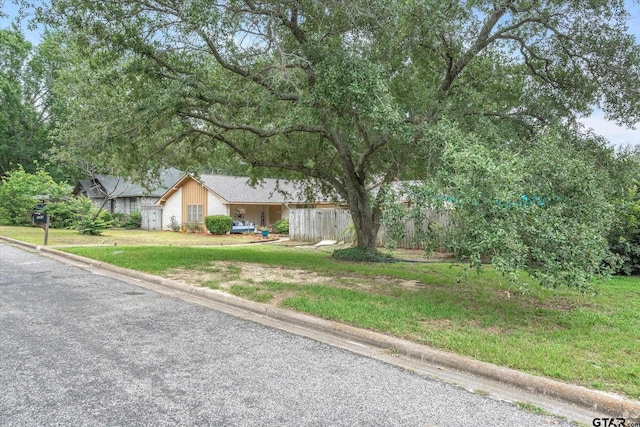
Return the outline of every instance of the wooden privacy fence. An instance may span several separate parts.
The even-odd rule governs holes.
[[[351,243],[355,240],[355,230],[353,229],[351,216],[348,210],[332,208],[314,208],[312,209],[291,209],[289,213],[289,234],[291,241],[316,242],[324,240],[333,240]],[[421,247],[414,242],[416,231],[413,221],[407,221],[405,225],[406,235],[398,244],[399,248],[415,249]],[[447,211],[425,210],[425,228],[427,221],[437,222],[445,228],[449,226],[450,215]],[[385,227],[381,226],[377,237],[378,245],[383,246],[390,240]]]

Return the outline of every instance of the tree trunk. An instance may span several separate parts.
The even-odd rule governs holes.
[[[376,206],[372,207],[368,194],[364,185],[358,185],[357,191],[350,192],[349,203],[350,211],[356,232],[357,244],[358,248],[366,249],[373,252],[377,252],[377,236],[380,225],[380,220],[382,211]]]

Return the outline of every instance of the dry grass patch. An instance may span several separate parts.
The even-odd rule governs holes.
[[[92,245],[116,246],[178,246],[182,247],[191,246],[214,246],[248,244],[258,240],[255,235],[247,234],[229,234],[220,236],[204,233],[186,233],[166,231],[129,230],[119,229],[109,229],[104,231],[102,235],[97,236],[81,235],[76,230],[50,229],[48,240],[48,246],[55,247]],[[0,226],[0,235],[38,245],[42,244],[44,233],[42,229],[37,227],[20,227]]]
[[[275,266],[267,266],[260,264],[240,262],[231,263],[223,261],[212,261],[208,266],[197,270],[175,269],[163,276],[191,285],[199,285],[204,282],[211,281],[219,283],[221,288],[228,288],[235,285],[249,284],[253,286],[266,282],[275,282],[297,284],[324,284],[333,281],[335,277],[324,276],[306,270],[290,269]]]

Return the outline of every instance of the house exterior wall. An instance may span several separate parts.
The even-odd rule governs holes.
[[[110,199],[108,203],[109,204],[111,205],[112,209],[112,213],[122,213],[124,214],[129,213],[127,207],[127,201],[128,200],[124,199],[114,198],[116,199]]]
[[[234,205],[230,205],[231,217],[235,209],[240,208],[245,210],[244,220],[254,224],[258,227],[264,225],[268,225],[268,211],[269,206],[259,205],[239,204]]]
[[[224,203],[224,201],[215,194],[211,192],[208,192],[207,199],[207,209],[208,215],[227,215],[231,216],[228,205]]]
[[[281,215],[281,219],[289,219],[290,211],[290,210],[287,206],[283,205],[282,206]]]
[[[150,206],[155,204],[158,199],[157,197],[142,197],[138,199],[138,208],[140,208],[140,206]]]
[[[204,186],[191,178],[182,185],[182,217],[184,223],[201,223],[200,230],[205,232],[204,219],[208,214],[208,192]],[[198,208],[196,214],[190,209],[194,208]],[[190,229],[188,225],[186,229]]]
[[[110,211],[110,213],[117,213],[130,214],[133,212],[140,212],[140,206],[153,205],[158,198],[140,197],[117,197],[109,200],[104,208]]]
[[[202,219],[208,215],[207,206],[208,192],[201,184],[194,180],[190,179],[182,185],[182,217],[185,222],[187,222],[191,219],[188,216],[188,206],[202,206]],[[203,221],[191,221],[194,222],[204,222]]]
[[[93,206],[97,207],[95,208],[99,208],[103,207],[104,199],[105,198],[93,198],[91,199],[90,199]],[[109,203],[107,202],[108,203],[104,205],[104,209],[108,211],[110,213],[114,213],[112,212],[111,212]]]
[[[180,225],[184,224],[183,223],[182,210],[182,188],[180,188],[169,198],[166,201],[163,208],[162,219],[163,223],[162,225],[162,229],[171,230],[171,218],[174,217],[176,222]]]
[[[282,215],[283,207],[282,205],[272,205],[270,206],[269,207],[269,224],[273,224],[281,219],[282,219]]]
[[[105,198],[92,198],[91,201],[94,206],[98,208],[102,208],[112,214],[115,213],[129,214],[133,212],[140,212],[140,206],[153,205],[158,198],[138,197],[115,197],[107,200],[105,204]]]
[[[263,205],[241,204],[229,205],[229,213],[224,213],[233,217],[236,208],[241,208],[245,210],[244,220],[252,223],[259,227],[262,226],[267,226],[271,225],[280,219],[288,218],[289,210],[285,205]]]

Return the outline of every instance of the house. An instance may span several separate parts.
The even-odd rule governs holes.
[[[90,198],[93,204],[111,213],[122,213],[127,214],[140,211],[140,207],[153,205],[170,187],[181,178],[184,173],[173,168],[161,172],[159,184],[154,189],[148,189],[141,185],[129,181],[117,176],[97,174],[88,179],[79,180],[74,189],[72,194]]]
[[[281,219],[288,219],[289,209],[307,205],[300,195],[299,188],[292,183],[274,179],[264,179],[253,188],[249,183],[250,178],[219,175],[201,175],[197,178],[186,174],[170,188],[166,193],[161,196],[156,205],[162,206],[162,229],[170,229],[177,224],[197,223],[202,224],[206,216],[217,215],[227,215],[236,220],[254,224],[258,227],[270,225]],[[286,192],[286,196],[281,191]]]

